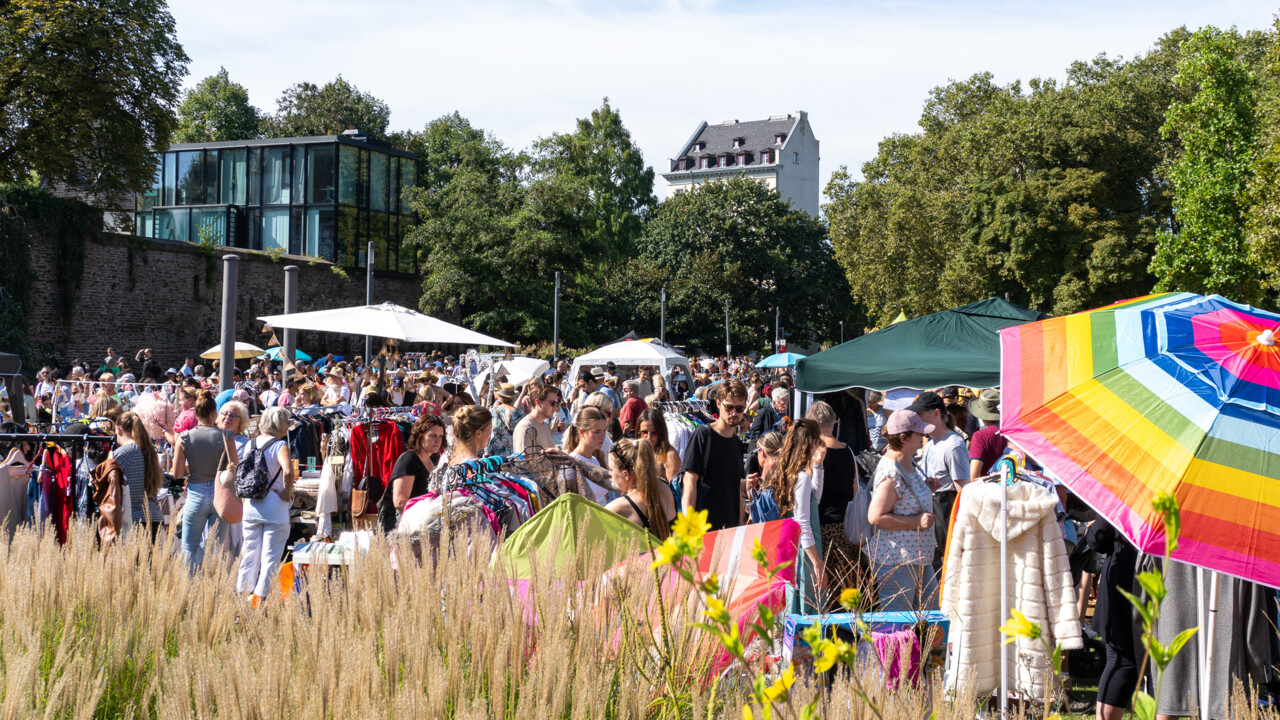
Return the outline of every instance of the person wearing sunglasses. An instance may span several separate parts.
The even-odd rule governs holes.
[[[550,421],[556,414],[562,402],[560,388],[551,385],[539,384],[528,389],[528,395],[532,403],[532,411],[517,423],[512,434],[512,448],[515,453],[523,453],[527,447],[537,446],[545,450],[556,447]]]
[[[707,520],[715,530],[738,526],[746,522],[744,497],[745,493],[743,447],[738,438],[738,429],[747,407],[747,389],[740,380],[727,380],[716,388],[715,397],[721,414],[714,423],[697,428],[691,436],[685,451],[681,504],[685,509],[708,510]]]

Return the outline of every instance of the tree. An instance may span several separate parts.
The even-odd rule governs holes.
[[[781,323],[793,343],[804,345],[826,333],[830,323],[813,320],[833,312],[842,312],[850,299],[833,257],[822,222],[792,208],[777,192],[754,180],[735,178],[707,184],[669,198],[655,209],[637,243],[639,260],[627,269],[628,299],[636,306],[638,315],[656,326],[660,288],[666,287],[668,294],[668,339],[715,351],[724,345],[724,300],[730,299],[732,344],[743,350],[767,348],[772,344],[775,308],[781,308]]]
[[[1171,80],[1183,32],[1175,30],[1146,55],[1127,62],[1103,57],[1071,65],[1063,83],[1039,79],[997,87],[989,73],[934,89],[923,110],[918,133],[894,135],[882,141],[877,157],[864,165],[862,182],[841,167],[828,184],[826,213],[833,242],[853,295],[882,324],[904,310],[914,316],[1007,293],[1012,301],[1051,314],[1069,313],[1147,292],[1155,280],[1147,270],[1159,229],[1172,223],[1170,193],[1161,173],[1173,143],[1159,134],[1166,106],[1181,93]]]
[[[370,94],[362,92],[339,75],[336,79],[321,87],[308,82],[298,83],[285,90],[277,102],[277,112],[264,123],[264,134],[268,137],[295,137],[339,134],[350,127],[358,129],[377,139],[386,139],[391,111],[386,103]]]
[[[646,167],[640,150],[633,142],[618,113],[610,106],[607,96],[599,109],[593,111],[590,117],[578,119],[576,132],[569,134],[554,134],[537,142],[534,149],[536,170],[542,175],[569,174],[585,180],[591,201],[584,222],[593,242],[614,258],[629,257],[635,239],[639,236],[644,218],[658,203],[653,193],[654,175],[653,167]]]
[[[1261,298],[1261,274],[1249,256],[1245,230],[1249,212],[1248,192],[1257,160],[1260,126],[1256,107],[1259,84],[1248,57],[1258,44],[1241,37],[1235,30],[1221,31],[1209,25],[1197,32],[1182,45],[1182,56],[1174,80],[1180,87],[1194,89],[1192,98],[1170,105],[1162,132],[1181,140],[1182,152],[1168,173],[1176,196],[1175,212],[1178,227],[1161,235],[1150,269],[1159,279],[1156,289],[1225,294],[1239,301],[1256,302]]]
[[[0,181],[19,181],[34,173],[49,181],[59,181],[98,191],[109,197],[114,191],[142,189],[153,180],[155,171],[154,152],[168,145],[175,122],[173,111],[189,59],[177,41],[174,22],[163,0],[101,0],[93,3],[46,0],[9,0],[0,13]]]
[[[261,112],[249,102],[247,88],[231,81],[226,68],[220,68],[218,73],[208,77],[186,92],[178,109],[178,126],[173,137],[174,141],[180,143],[210,142],[251,139],[260,137]]]
[[[454,313],[469,326],[514,340],[531,341],[545,340],[551,333],[554,270],[575,271],[599,257],[579,242],[583,235],[577,225],[587,203],[586,185],[568,176],[529,179],[530,156],[512,151],[456,114],[432,121],[422,133],[409,138],[410,146],[421,153],[420,186],[410,192],[410,203],[422,220],[407,238],[420,254],[424,276],[422,307],[429,312],[441,309]]]

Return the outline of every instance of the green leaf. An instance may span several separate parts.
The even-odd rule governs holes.
[[[1194,635],[1198,629],[1196,626],[1185,630],[1178,634],[1168,646],[1168,651],[1170,660],[1180,652],[1182,648]]]
[[[1134,714],[1141,720],[1155,720],[1156,714],[1156,704],[1154,698],[1140,690],[1135,693],[1133,698],[1132,709]]]
[[[1117,589],[1127,598],[1143,618],[1145,626],[1150,627],[1154,622],[1154,613],[1152,609],[1135,595],[1123,589]]]
[[[1164,583],[1162,573],[1158,571],[1148,571],[1139,574],[1136,578],[1139,583],[1149,596],[1158,603],[1163,601],[1167,594],[1167,590]]]

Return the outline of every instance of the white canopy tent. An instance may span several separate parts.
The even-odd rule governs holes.
[[[410,342],[453,344],[476,346],[480,345],[514,347],[513,344],[452,324],[392,303],[378,304],[309,312],[264,316],[257,318],[271,328],[329,332],[389,338]]]
[[[473,389],[477,394],[487,381],[491,372],[507,376],[507,381],[518,388],[525,384],[534,377],[540,376],[549,369],[549,362],[538,358],[522,357],[516,357],[509,360],[499,360],[495,362],[492,368],[486,368],[475,377],[472,383]]]
[[[676,367],[683,368],[686,377],[692,378],[688,360],[676,351],[662,345],[641,340],[619,342],[604,346],[579,357],[574,361],[569,378],[576,378],[583,367],[605,366],[609,361],[620,367],[636,367],[641,366],[658,367],[664,376],[669,376],[670,370]]]

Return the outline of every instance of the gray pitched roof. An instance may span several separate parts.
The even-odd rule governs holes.
[[[677,167],[679,159],[687,157],[695,159],[708,154],[717,156],[723,153],[735,154],[744,151],[751,153],[750,164],[758,164],[760,159],[759,152],[765,149],[777,149],[781,146],[775,143],[775,135],[779,133],[789,135],[801,117],[794,115],[776,116],[766,120],[739,122],[735,121],[705,126],[697,136],[690,139],[672,163],[673,170]],[[743,138],[745,143],[739,148],[734,148],[733,144],[734,138]],[[705,143],[705,148],[698,151],[693,150],[697,142]]]

